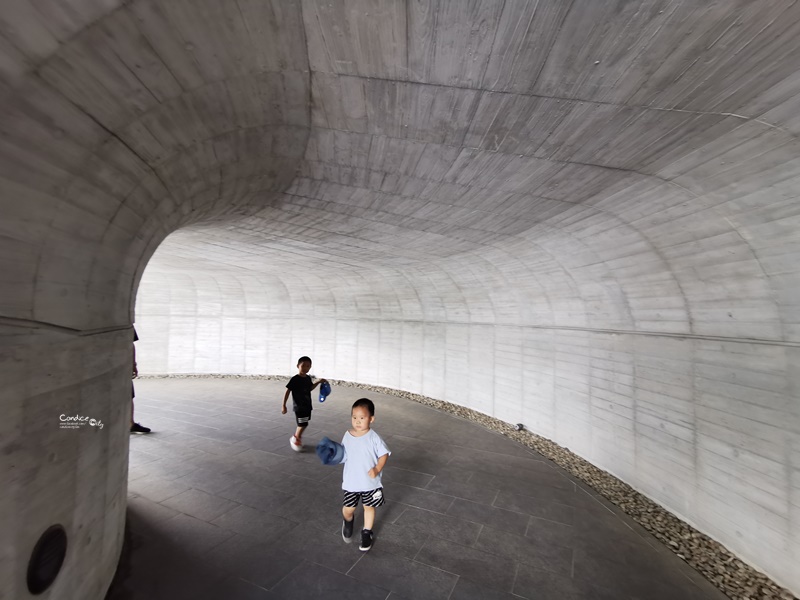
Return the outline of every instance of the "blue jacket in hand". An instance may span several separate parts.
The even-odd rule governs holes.
[[[330,384],[326,381],[325,381],[320,384],[319,398],[319,402],[324,402],[331,393],[331,388]]]
[[[319,443],[316,448],[316,452],[321,461],[325,465],[337,465],[343,463],[345,460],[345,449],[343,445],[331,440],[327,437],[324,437]]]

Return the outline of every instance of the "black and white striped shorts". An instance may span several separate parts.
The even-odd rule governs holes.
[[[349,492],[343,489],[343,506],[348,507],[356,507],[360,499],[364,506],[377,507],[384,504],[383,487],[374,490],[362,492]]]

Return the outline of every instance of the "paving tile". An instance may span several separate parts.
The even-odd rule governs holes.
[[[158,555],[154,552],[148,557],[152,560],[145,562],[133,562],[128,568],[124,577],[117,578],[108,593],[107,597],[122,600],[173,600],[179,598],[200,598],[205,592],[218,584],[224,577],[222,572],[199,562],[192,563],[175,561],[170,555],[162,554]],[[168,564],[168,568],[163,567]]]
[[[151,473],[145,469],[146,465],[141,465],[139,466],[129,466],[128,471],[128,483],[147,476]]]
[[[271,487],[275,482],[281,480],[276,475],[275,471],[271,470],[265,466],[258,465],[251,462],[238,463],[223,459],[227,469],[221,468],[217,470],[228,475],[236,477],[243,481],[245,481]]]
[[[297,524],[306,523],[311,524],[322,530],[335,532],[341,517],[341,496],[337,494],[329,497],[312,496],[292,496],[283,506],[270,508],[270,514],[276,515]],[[355,515],[360,515],[360,507]]]
[[[554,545],[545,541],[513,535],[484,526],[474,547],[479,550],[492,554],[500,555],[524,564],[563,574],[570,575],[572,570],[573,556],[573,549],[568,547]]]
[[[286,493],[292,496],[303,496],[318,495],[322,493],[334,493],[338,496],[341,491],[341,482],[342,476],[341,471],[338,471],[328,480],[321,481],[296,475],[286,475],[281,473],[280,477],[276,477],[274,472],[269,473],[262,481],[262,484],[268,485],[272,489]]]
[[[637,559],[632,555],[622,560],[612,554],[607,557],[595,556],[579,550],[575,554],[573,574],[575,579],[593,582],[608,588],[616,587],[626,594],[638,598],[651,598],[655,600],[666,600],[670,598],[682,598],[691,599],[704,597],[702,591],[684,574],[678,569],[669,567],[671,562],[679,559],[675,556],[661,555],[654,553]]]
[[[205,454],[201,449],[187,445],[185,441],[169,437],[165,438],[157,434],[149,434],[151,435],[132,436],[133,440],[137,447],[149,453],[157,455],[159,459],[178,460],[186,460],[199,457]]]
[[[507,592],[481,587],[468,579],[461,577],[457,583],[449,599],[450,600],[518,600],[521,598],[540,599],[545,600],[545,596],[539,595],[522,596],[517,594],[513,595]],[[515,573],[508,569],[506,574],[513,583]],[[555,598],[552,600],[559,600]]]
[[[375,547],[366,554],[353,568],[349,574],[360,581],[384,588],[403,596],[411,598],[424,598],[428,600],[447,600],[458,578],[455,574],[445,572],[425,564],[380,551],[377,540]]]
[[[265,589],[240,578],[230,576],[219,581],[209,587],[196,596],[193,600],[219,600],[223,599],[238,600],[279,600],[278,596]]]
[[[603,540],[597,540],[588,544],[584,536],[574,536],[575,557],[590,559],[598,558],[624,564],[634,568],[641,566],[645,568],[669,568],[677,557],[670,554],[661,553],[644,544],[632,543],[618,536],[613,536]]]
[[[499,490],[498,499],[506,495],[518,497],[518,502],[524,502],[526,498],[531,502],[545,503],[553,502],[581,509],[602,509],[607,512],[597,500],[581,491],[574,489],[566,489],[544,485],[537,485],[532,481],[518,486],[525,489],[515,490],[503,485]]]
[[[425,488],[435,476],[433,475],[394,467],[388,468],[383,476],[383,482],[387,484],[397,483],[420,488]]]
[[[601,550],[610,550],[621,544],[632,546],[642,551],[655,551],[650,543],[635,532],[622,521],[615,518],[607,519],[584,519],[580,510],[576,511],[575,529],[581,533],[575,537],[574,543],[575,547],[594,548]]]
[[[389,594],[389,590],[354,578],[316,564],[305,562],[300,565],[271,590],[277,597],[286,600],[385,600]]]
[[[390,486],[385,486],[385,494],[386,498],[408,505],[421,508],[435,512],[445,513],[453,502],[455,497],[431,491],[398,484],[393,484]]]
[[[252,448],[248,449],[235,455],[235,459],[242,462],[253,463],[260,467],[281,467],[289,464],[289,459],[269,452]]]
[[[194,423],[181,419],[177,419],[162,412],[156,415],[156,421],[161,429],[170,429],[181,433],[190,434],[195,434],[212,439],[224,441],[239,441],[243,438],[240,434],[223,431],[216,428]],[[157,427],[153,426],[154,431],[152,435],[158,435]],[[137,415],[141,412],[139,403],[137,401]]]
[[[201,490],[211,494],[217,494],[243,481],[239,478],[231,473],[223,473],[216,469],[200,468],[196,468],[194,471],[175,480],[177,483],[190,486],[191,488]]]
[[[516,564],[505,557],[488,554],[479,550],[430,536],[416,556],[415,560],[457,575],[470,580],[485,588],[507,592],[512,590],[514,580],[513,576]]]
[[[180,512],[205,521],[211,521],[232,509],[236,508],[239,504],[219,497],[200,490],[190,489],[166,500],[162,502],[162,505],[172,508]]]
[[[472,478],[468,483],[461,483],[450,480],[445,480],[435,477],[428,485],[426,489],[432,491],[489,505],[492,503],[497,494],[498,489],[491,484],[486,482],[483,478]]]
[[[571,547],[575,546],[575,538],[580,536],[581,530],[573,526],[535,517],[530,517],[527,526],[523,533],[525,537],[534,539],[548,544],[562,546]]]
[[[594,506],[589,505],[587,506],[576,507],[574,524],[579,527],[602,527],[610,530],[612,529],[622,532],[626,535],[636,533],[631,526],[630,521],[598,504]]]
[[[425,535],[431,535],[467,546],[474,544],[483,526],[479,524],[413,507],[409,507],[396,521],[397,526],[407,527]]]
[[[159,460],[160,456],[149,452],[138,450],[131,444],[128,463],[129,467],[139,467],[155,461]]]
[[[387,522],[377,519],[374,529],[375,535],[375,544],[380,546],[380,551],[406,558],[413,559],[428,538],[428,536],[417,530],[408,527]]]
[[[437,474],[441,472],[446,472],[448,464],[453,457],[450,453],[431,454],[431,449],[426,449],[425,445],[414,445],[404,454],[393,452],[387,464],[387,469],[395,467],[417,472],[433,474]]]
[[[248,449],[255,449],[270,452],[278,448],[277,440],[285,441],[288,446],[288,438],[290,434],[285,426],[280,427],[265,429],[257,434],[231,445],[231,449],[235,449],[240,453]]]
[[[200,437],[194,437],[196,438],[186,443],[191,447],[213,455],[224,456],[233,456],[239,454],[251,446],[246,445],[247,439],[236,443]]]
[[[193,472],[198,469],[197,465],[182,459],[175,459],[163,458],[144,465],[144,468],[152,475],[165,480],[175,480]]]
[[[494,500],[493,505],[498,508],[524,513],[532,516],[571,525],[574,524],[574,516],[575,508],[571,506],[552,501],[543,500],[521,495],[501,491]]]
[[[517,444],[507,444],[507,439],[500,435],[472,423],[467,422],[462,424],[462,427],[456,428],[449,427],[439,428],[432,432],[424,432],[417,435],[418,439],[426,441],[434,441],[438,443],[461,449],[459,453],[481,451],[509,457],[519,457],[526,458],[531,456],[530,452],[522,446]]]
[[[303,557],[292,553],[271,543],[264,543],[254,538],[237,534],[232,536],[202,555],[202,560],[215,568],[222,570],[233,577],[237,577],[259,587],[266,589],[271,588],[283,579],[303,561]]]
[[[180,513],[174,517],[159,523],[158,530],[161,537],[164,541],[174,548],[181,548],[184,556],[201,554],[220,544],[231,537],[233,533],[216,525]]]
[[[400,516],[409,508],[409,506],[398,502],[387,500],[383,507],[379,508],[375,519],[378,520],[382,523],[395,523]]]
[[[552,463],[539,455],[523,456],[512,456],[492,452],[472,451],[467,454],[458,455],[450,461],[449,466],[455,467],[468,468],[479,472],[506,477],[520,477],[522,473],[526,475],[532,472],[551,474],[558,472]]]
[[[167,480],[151,475],[129,482],[129,491],[155,502],[160,502],[177,495],[190,489],[188,485],[174,481]]]
[[[243,535],[248,535],[265,542],[273,542],[295,527],[295,523],[279,516],[269,514],[246,506],[241,505],[216,518],[212,523],[217,526]]]
[[[608,589],[582,580],[578,581],[566,575],[551,572],[526,565],[519,565],[514,583],[513,592],[523,597],[532,599],[575,600],[629,600],[629,596],[615,588]],[[672,600],[683,600],[676,597]]]
[[[440,482],[469,483],[479,474],[479,472],[468,468],[455,467],[449,464],[445,468],[441,469],[435,473],[435,478]]]
[[[446,514],[465,520],[486,525],[498,530],[507,531],[516,535],[524,535],[530,520],[528,515],[496,508],[487,505],[456,498]]]
[[[529,471],[524,477],[509,475],[504,475],[493,473],[481,473],[481,482],[487,487],[492,489],[526,495],[539,494],[548,489],[575,492],[575,484],[554,469],[552,472]]]
[[[128,504],[127,519],[137,526],[140,524],[150,526],[161,521],[172,518],[177,515],[179,511],[165,506],[142,496],[128,497]]]
[[[263,512],[272,512],[272,509],[277,509],[289,502],[292,496],[284,492],[275,490],[268,487],[247,481],[241,481],[217,493],[219,496],[225,499],[254,508]]]
[[[222,474],[231,472],[242,463],[238,462],[235,456],[229,457],[209,453],[205,453],[204,455],[188,459],[186,460],[190,463],[193,464],[199,468],[212,469],[217,471]]]
[[[309,447],[307,452],[299,453],[295,453],[288,446],[288,438],[286,452],[290,455],[286,461],[277,465],[270,466],[271,470],[278,473],[288,475],[295,475],[302,473],[303,477],[319,481],[324,479],[330,476],[332,471],[338,471],[341,467],[322,465],[315,453],[313,447]]]
[[[274,542],[275,547],[292,554],[303,557],[306,561],[315,563],[345,574],[354,566],[361,556],[360,552],[357,547],[359,542],[359,530],[354,531],[351,543],[344,542],[338,526],[335,533],[331,533],[330,528],[326,531],[321,530],[309,524],[301,524]]]
[[[724,594],[713,584],[696,570],[681,561],[683,567],[681,570],[687,577],[696,586],[699,591],[692,600],[728,600],[728,596]]]

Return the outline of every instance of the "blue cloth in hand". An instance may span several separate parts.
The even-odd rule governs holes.
[[[331,393],[331,385],[326,381],[320,384],[319,402],[324,402]]]
[[[345,461],[345,449],[343,445],[331,440],[328,437],[324,437],[319,443],[316,448],[316,452],[321,461],[325,465],[338,465]]]

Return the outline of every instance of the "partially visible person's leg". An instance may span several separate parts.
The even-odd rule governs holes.
[[[307,427],[310,420],[310,414],[306,415],[299,413],[295,413],[297,426],[295,434],[290,439],[290,445],[292,449],[298,452],[302,449],[302,436],[305,428]]]
[[[362,540],[359,549],[365,552],[369,550],[373,545],[374,537],[373,531],[375,516],[375,508],[384,504],[385,500],[382,487],[368,492],[364,492],[361,499],[364,507],[364,527],[362,531]]]
[[[374,507],[364,504],[364,528],[362,529],[361,540],[359,550],[363,552],[370,550],[373,544],[374,536],[372,528],[373,528],[375,515],[375,511]]]
[[[342,537],[345,542],[350,543],[352,537],[354,526],[354,515],[360,494],[344,491],[343,505],[342,512],[343,516],[342,531]]]
[[[298,442],[302,442],[302,436],[309,424],[311,416],[310,412],[307,414],[296,414],[297,425],[297,429],[295,435],[298,441]]]
[[[133,433],[145,434],[151,432],[151,429],[143,426],[139,424],[134,421],[134,407],[135,389],[132,381],[132,399],[131,404],[130,427],[130,432]]]
[[[375,516],[375,508],[371,506],[364,505],[364,529],[371,530],[373,529]]]

